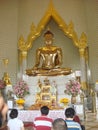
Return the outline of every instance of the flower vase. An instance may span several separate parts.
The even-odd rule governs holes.
[[[64,107],[65,109],[68,105],[68,103],[64,103]]]
[[[73,95],[71,97],[71,104],[75,104],[76,102],[76,97],[77,96]]]

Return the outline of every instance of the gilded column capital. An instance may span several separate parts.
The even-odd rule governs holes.
[[[29,42],[25,42],[23,36],[20,36],[18,43],[18,49],[21,51],[28,51],[31,47],[32,46],[31,42],[27,43]]]
[[[22,59],[26,59],[27,55],[27,51],[21,51],[21,53]]]
[[[79,48],[80,57],[85,57],[85,49],[83,48]]]
[[[87,46],[87,38],[85,34],[86,33],[82,33],[80,38],[79,41],[78,45],[80,54],[81,57],[85,57],[85,50]]]

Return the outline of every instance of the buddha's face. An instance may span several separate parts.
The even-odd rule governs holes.
[[[53,35],[51,34],[47,34],[44,36],[45,40],[45,44],[48,46],[50,46],[52,44],[53,40]]]

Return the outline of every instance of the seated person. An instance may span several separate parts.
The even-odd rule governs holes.
[[[82,130],[82,129],[79,123],[74,121],[73,120],[73,119],[75,115],[75,111],[71,106],[69,109],[68,107],[65,111],[65,115],[66,119],[65,120],[67,124],[68,130]]]
[[[51,130],[53,120],[51,120],[53,119],[48,117],[49,109],[47,106],[42,106],[40,109],[41,115],[35,118],[34,123],[34,128],[37,130]]]
[[[8,107],[4,100],[4,99],[0,94],[0,114],[2,119],[0,121],[1,121],[0,123],[1,127],[3,123],[4,124],[6,120],[8,109]]]
[[[48,30],[44,35],[45,42],[45,46],[37,49],[36,54],[36,62],[35,66],[31,69],[26,70],[26,74],[35,76],[38,75],[46,76],[59,75],[66,75],[71,73],[73,71],[69,68],[61,68],[62,62],[62,52],[61,48],[51,45],[53,44],[53,38],[54,36],[52,32]]]
[[[85,126],[81,124],[81,121],[79,117],[76,113],[74,106],[73,104],[72,108],[74,109],[75,113],[73,120],[74,121],[79,123],[82,129],[83,130],[85,130]]]
[[[26,130],[24,128],[24,124],[22,120],[18,119],[18,110],[16,109],[12,109],[9,115],[10,117],[10,119],[9,119],[7,124],[8,128],[8,130]]]
[[[75,112],[75,115],[73,119],[73,121],[78,122],[80,125],[82,129],[83,130],[85,130],[85,126],[81,124],[81,123],[80,119],[78,115],[77,116]]]
[[[80,125],[82,129],[83,130],[85,130],[85,126],[81,124],[81,123],[80,119],[78,115],[75,115],[73,119],[73,121],[78,122]]]
[[[53,130],[67,130],[67,125],[65,121],[63,120],[65,119],[59,118],[58,118],[54,120],[52,124],[52,126]]]
[[[78,122],[80,125],[81,123],[79,116],[75,114],[74,119],[73,117],[73,121]]]

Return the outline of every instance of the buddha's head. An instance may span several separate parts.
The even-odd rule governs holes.
[[[44,34],[44,38],[46,45],[51,45],[53,41],[54,35],[50,30],[46,31]]]

